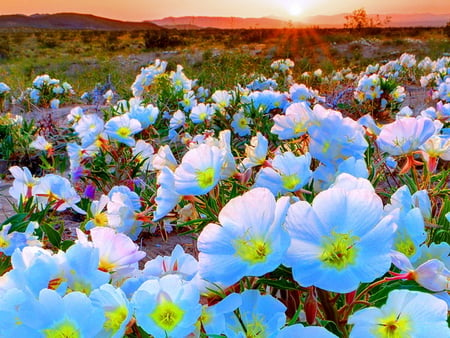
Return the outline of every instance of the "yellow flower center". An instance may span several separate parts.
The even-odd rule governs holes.
[[[119,136],[125,138],[130,136],[131,132],[130,128],[124,126],[119,128],[118,127],[117,133]]]
[[[282,184],[285,189],[289,191],[293,191],[295,188],[301,181],[297,174],[294,174],[290,175],[283,175],[281,176]]]
[[[234,245],[236,252],[236,254],[240,257],[245,261],[251,264],[255,264],[260,263],[266,261],[267,257],[272,251],[270,244],[261,239],[254,238],[250,239],[241,238],[234,241]]]
[[[354,246],[355,242],[359,239],[357,236],[351,236],[348,234],[341,234],[333,232],[331,236],[326,236],[324,239],[324,249],[319,259],[326,265],[335,269],[340,270],[345,268],[349,265],[354,264],[357,253],[357,251]]]
[[[205,306],[203,306],[202,311],[200,318],[200,322],[204,325],[205,325],[211,322],[213,318],[212,317],[211,313],[207,311],[207,307]]]
[[[411,337],[411,327],[409,318],[403,316],[399,318],[399,315],[394,314],[382,319],[381,319],[377,327],[373,331],[376,337],[385,338],[398,338]]]
[[[406,236],[400,240],[395,241],[394,246],[396,250],[404,254],[408,257],[410,257],[414,255],[416,251],[416,247],[414,243],[410,237]]]
[[[249,338],[265,338],[267,337],[266,332],[266,327],[263,322],[259,320],[255,320],[254,322],[248,323],[246,327],[247,331],[246,337]]]
[[[104,226],[105,226],[109,223],[108,222],[107,214],[103,212],[102,213],[96,214],[93,219],[94,224],[99,227]]]
[[[73,323],[67,320],[65,320],[54,327],[52,328],[43,330],[43,333],[46,338],[77,338],[81,337],[81,335],[79,331]]]
[[[196,175],[197,175],[197,179],[199,186],[203,189],[204,189],[213,185],[215,172],[214,168],[210,167],[202,171],[198,171]]]
[[[323,147],[322,152],[325,153],[329,150],[331,143],[328,141],[324,143]]]
[[[239,119],[238,124],[240,128],[244,128],[248,126],[248,123],[246,118],[243,117]]]
[[[157,325],[166,331],[170,332],[180,323],[184,315],[184,311],[177,305],[169,301],[164,301],[156,307],[154,311],[149,315]]]
[[[306,130],[305,124],[301,122],[297,122],[294,126],[294,132],[295,134],[303,132],[307,131]]]
[[[84,293],[88,295],[90,294],[92,288],[91,285],[85,282],[81,281],[75,281],[72,286],[71,290],[74,291],[78,291]],[[72,274],[74,274],[74,271],[71,271]]]
[[[199,114],[199,119],[203,121],[206,119],[207,115],[205,112],[203,112]]]
[[[0,248],[5,248],[9,246],[9,241],[8,241],[4,238],[0,237]]]
[[[106,272],[114,272],[114,270],[116,266],[116,264],[112,263],[107,260],[103,258],[100,258],[98,269],[98,270]]]
[[[106,320],[103,326],[105,330],[106,331],[112,334],[113,334],[119,330],[122,324],[127,317],[128,313],[128,309],[124,306],[120,306],[118,307],[112,311],[105,311],[105,314]]]

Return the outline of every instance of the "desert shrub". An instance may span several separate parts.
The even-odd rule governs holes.
[[[144,44],[146,49],[150,49],[154,48],[159,49],[164,49],[169,47],[173,47],[177,46],[182,45],[182,41],[180,37],[176,34],[167,30],[147,30],[144,34],[143,38],[144,40]]]
[[[49,48],[51,49],[56,47],[60,45],[61,43],[60,37],[57,37],[55,33],[53,32],[44,33],[40,32],[42,33],[36,35],[37,41],[40,47],[43,48]]]
[[[450,37],[450,21],[449,21],[444,28],[444,33],[448,36],[446,37]]]
[[[6,35],[0,35],[0,60],[9,58],[11,53],[11,47],[10,38],[9,36],[5,34]]]
[[[95,31],[89,30],[85,30],[87,31],[82,31],[80,32],[81,38],[82,43],[87,44],[88,44],[95,40],[95,38],[97,35]]]

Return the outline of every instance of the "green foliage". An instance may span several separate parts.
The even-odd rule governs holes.
[[[21,122],[16,121],[9,118],[7,115],[1,117],[0,126],[0,159],[16,161],[28,161],[32,152],[29,147],[29,145],[32,141],[37,129],[33,120],[29,122],[25,120]]]

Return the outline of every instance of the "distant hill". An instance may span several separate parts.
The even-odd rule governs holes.
[[[166,28],[189,25],[204,28],[208,27],[212,28],[229,29],[238,29],[261,28],[284,28],[293,27],[293,23],[291,22],[274,18],[265,17],[259,18],[224,17],[194,16],[186,16],[182,17],[168,17],[158,20],[153,20],[150,22]],[[296,23],[294,27],[304,26],[300,23]]]
[[[188,25],[201,27],[203,28],[207,27],[227,29],[269,28],[307,27],[316,26],[324,28],[342,28],[346,21],[345,16],[351,13],[342,13],[335,15],[324,15],[312,16],[303,18],[301,22],[294,22],[272,17],[254,18],[224,17],[191,16],[177,17],[168,17],[157,20],[152,20],[151,22],[166,28],[171,28]],[[381,19],[387,16],[391,17],[389,27],[409,27],[413,26],[432,27],[441,27],[450,21],[450,14],[437,14],[421,13],[419,14],[392,14],[380,15]]]
[[[432,14],[428,13],[408,14],[398,14],[394,13],[392,14],[386,14],[380,15],[381,20],[386,17],[391,17],[388,26],[393,27],[441,27],[446,25],[446,23],[450,21],[450,14]],[[342,13],[335,15],[323,15],[311,16],[304,19],[303,23],[307,25],[311,25],[323,27],[342,27],[346,21],[345,16],[351,13]],[[369,17],[373,17],[377,15],[369,13]]]
[[[103,30],[139,30],[160,29],[162,28],[150,22],[132,22],[109,19],[88,14],[68,13],[60,13],[56,14],[35,14],[30,16],[22,15],[0,15],[0,28],[27,28],[50,29],[80,29]]]

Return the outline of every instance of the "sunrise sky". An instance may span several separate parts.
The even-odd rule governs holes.
[[[1,0],[0,14],[23,14],[73,12],[91,14],[119,20],[138,21],[157,19],[169,16],[228,16],[253,17],[274,16],[291,20],[297,20],[301,21],[302,17],[313,15],[328,15],[348,12],[360,8],[365,8],[368,13],[375,14],[402,13],[424,13],[443,14],[450,13],[450,0],[444,0],[318,0],[212,0],[109,0],[105,1],[87,0]]]

